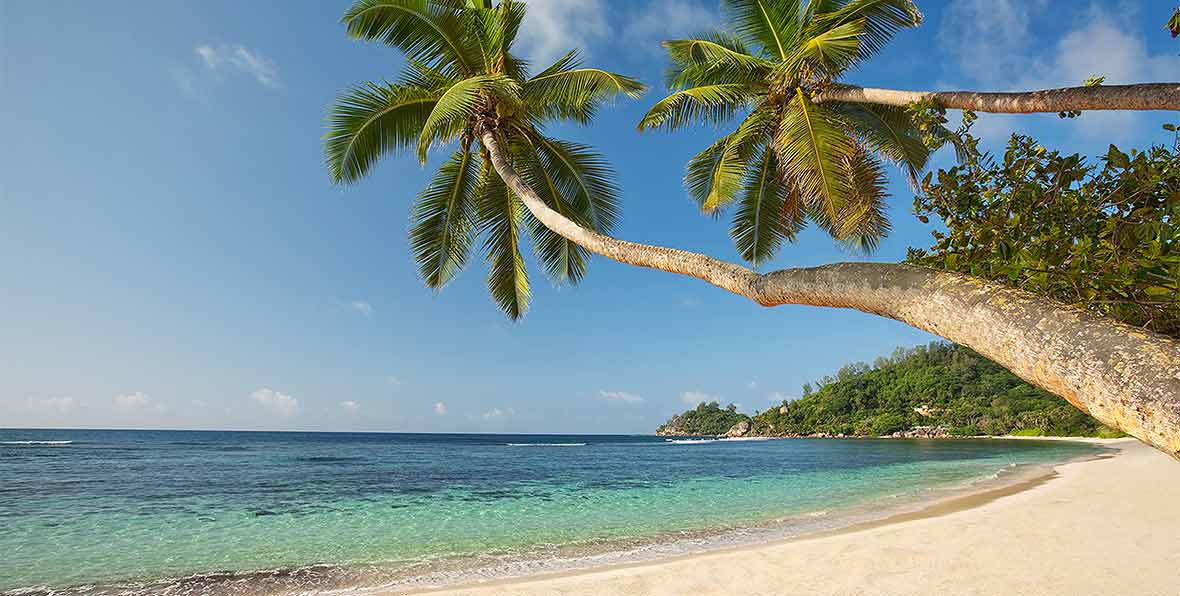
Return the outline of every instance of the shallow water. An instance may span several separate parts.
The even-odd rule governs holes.
[[[999,441],[804,440],[680,443],[647,436],[555,435],[456,435],[138,431],[0,430],[0,591],[23,593],[89,593],[220,594],[317,590],[368,585],[458,581],[514,569],[513,573],[553,568],[553,561],[612,562],[629,553],[672,554],[669,537],[697,543],[725,536],[758,537],[774,524],[779,535],[835,524],[828,512],[870,508],[1014,470],[1024,465],[1056,462],[1096,452],[1093,446],[1061,442]]]

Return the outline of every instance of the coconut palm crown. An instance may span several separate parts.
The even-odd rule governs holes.
[[[511,52],[526,9],[524,2],[503,0],[493,7],[491,0],[357,0],[341,19],[351,37],[390,45],[405,54],[405,68],[396,82],[365,82],[344,91],[328,111],[324,147],[327,166],[336,184],[354,183],[367,175],[382,156],[412,151],[424,165],[432,148],[458,145],[414,203],[410,242],[425,285],[438,291],[464,267],[478,239],[490,266],[487,285],[494,300],[511,319],[519,319],[527,310],[531,295],[527,270],[520,247],[520,235],[527,229],[539,263],[555,283],[575,283],[585,274],[588,252],[544,227],[526,210],[493,169],[480,137],[491,132],[508,151],[515,167],[552,209],[585,227],[607,234],[618,219],[619,203],[612,172],[604,158],[587,146],[546,136],[545,125],[565,121],[587,124],[603,102],[621,94],[637,98],[646,88],[632,78],[583,65],[575,50],[533,76],[526,61]]]
[[[842,243],[870,252],[890,230],[885,213],[886,181],[881,159],[899,164],[915,186],[930,152],[905,108],[860,103],[818,102],[812,98],[881,49],[899,29],[918,26],[923,17],[910,0],[722,0],[723,16],[730,32],[713,32],[694,39],[663,41],[671,64],[665,80],[672,94],[655,104],[639,125],[639,129],[678,129],[699,122],[723,126],[741,118],[735,129],[689,160],[685,181],[688,194],[706,213],[715,214],[736,203],[730,233],[744,259],[755,264],[773,257],[784,241],[793,241],[809,219]]]

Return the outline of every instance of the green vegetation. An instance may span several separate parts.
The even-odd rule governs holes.
[[[456,147],[414,204],[410,241],[423,281],[437,292],[466,266],[479,239],[489,267],[488,289],[495,302],[513,320],[524,315],[531,299],[531,287],[520,238],[528,234],[544,272],[556,283],[577,283],[584,275],[589,257],[587,250],[542,225],[491,167],[488,152],[479,142],[483,133],[495,133],[510,153],[516,167],[548,206],[585,228],[608,234],[619,217],[619,198],[607,160],[590,147],[550,137],[546,127],[567,123],[589,124],[600,105],[617,96],[639,97],[646,88],[633,78],[585,66],[575,50],[536,73],[511,51],[526,12],[525,3],[503,0],[493,9],[486,0],[356,0],[342,19],[350,38],[392,46],[405,54],[406,64],[395,82],[365,82],[343,92],[329,110],[323,143],[326,163],[335,184],[354,184],[368,175],[380,158],[406,152],[425,164],[430,149]]]
[[[872,364],[852,363],[817,382],[818,389],[805,384],[802,399],[787,401],[753,417],[750,435],[769,436],[805,436],[809,435],[882,436],[926,426],[931,435],[1099,436],[1106,437],[1122,436],[1055,396],[1031,386],[998,365],[961,346],[938,342],[909,349],[898,348],[890,357],[879,358]],[[656,432],[663,434],[722,435],[744,417],[734,406],[722,410],[715,401],[674,417]]]
[[[1049,151],[1028,136],[1013,135],[1000,161],[984,156],[926,177],[913,207],[924,222],[934,215],[944,223],[945,231],[934,231],[935,245],[925,250],[911,249],[908,259],[912,263],[998,281],[1161,333],[1180,338],[1180,224],[1180,150],[1163,146],[1125,153],[1112,145],[1099,164],[1088,164],[1082,156]],[[1165,130],[1175,132],[1176,125],[1165,125]]]
[[[685,183],[688,193],[704,212],[713,215],[733,206],[731,236],[744,259],[757,265],[773,257],[784,242],[791,242],[809,221],[843,243],[869,252],[890,231],[885,208],[887,180],[882,162],[896,163],[915,184],[930,155],[905,108],[867,103],[818,101],[814,98],[882,49],[898,31],[920,25],[923,16],[911,0],[865,0],[846,2],[762,2],[722,0],[726,28],[697,38],[663,41],[671,64],[665,77],[671,94],[654,105],[639,124],[640,130],[673,130],[703,124],[737,127],[688,161]]]
[[[930,345],[897,350],[890,357],[878,359],[873,365],[858,363],[845,366],[834,376],[820,379],[818,391],[805,386],[803,398],[769,410],[754,417],[754,433],[766,435],[805,435],[823,433],[831,435],[878,436],[919,427],[940,427],[952,435],[1092,436],[1103,428],[1100,423],[1059,398],[1027,384],[1006,370],[966,348],[936,341]]]
[[[668,422],[657,429],[657,434],[697,436],[710,436],[724,434],[734,425],[743,420],[750,420],[749,416],[737,412],[736,405],[732,404],[723,409],[717,401],[706,403],[701,403],[695,408],[673,417]]]

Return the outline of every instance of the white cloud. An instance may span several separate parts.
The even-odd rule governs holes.
[[[70,414],[78,409],[78,403],[73,397],[53,397],[49,398],[27,398],[26,403],[27,409],[41,414],[64,415]]]
[[[628,16],[622,37],[628,45],[662,55],[663,49],[657,44],[663,40],[697,34],[718,28],[720,18],[719,13],[714,10],[717,2],[712,2],[707,5],[698,0],[651,0],[646,6]]]
[[[359,410],[360,406],[359,402],[351,400],[347,400],[339,403],[340,407],[348,412],[353,413]]]
[[[570,50],[577,48],[588,54],[591,42],[606,39],[610,32],[604,4],[601,0],[532,0],[528,2],[526,16],[517,39],[517,49],[532,62],[535,71],[543,69]]]
[[[941,24],[940,43],[954,59],[955,66],[970,80],[954,82],[946,87],[973,86],[995,91],[1040,89],[1079,85],[1091,75],[1105,76],[1107,85],[1171,80],[1180,69],[1180,57],[1171,51],[1152,55],[1132,20],[1134,7],[1093,4],[1073,15],[1062,11],[1063,5],[1042,0],[964,0],[949,7]],[[1144,115],[1129,111],[1091,111],[1068,123],[1069,129],[1087,136],[1101,136],[1115,141],[1126,140],[1137,131],[1136,124]],[[1028,131],[1030,125],[1050,117],[981,114],[973,132],[982,138],[1001,142],[1012,130]],[[1054,42],[1032,34],[1032,23],[1038,20],[1050,20],[1065,33]]]
[[[514,409],[510,408],[502,409],[497,407],[483,413],[482,416],[483,420],[488,420],[496,418],[511,416],[515,414]]]
[[[298,403],[297,399],[289,395],[267,388],[262,388],[255,391],[250,395],[250,399],[260,406],[282,417],[291,417],[298,413]]]
[[[629,404],[642,403],[646,400],[642,396],[631,393],[619,391],[612,391],[600,390],[598,393],[598,398],[605,401],[619,402]]]
[[[718,401],[716,397],[706,393],[694,391],[687,391],[680,394],[679,398],[682,403],[693,406],[703,403],[714,401]]]
[[[447,415],[447,407],[445,403],[441,401],[435,403],[433,407],[435,414],[439,416],[443,416]]]
[[[256,51],[250,50],[239,44],[221,44],[217,46],[201,45],[194,50],[208,70],[216,72],[228,67],[252,77],[259,83],[268,87],[277,87],[279,83],[279,77],[277,68],[273,61]]]
[[[116,411],[123,414],[138,414],[152,407],[154,400],[150,396],[140,392],[129,393],[115,396],[113,400]]]
[[[368,301],[357,301],[352,301],[346,304],[347,308],[359,313],[367,317],[373,315],[373,307]]]
[[[195,399],[190,401],[190,405],[195,408],[199,409],[203,409],[208,407],[208,402],[200,399]]]
[[[400,384],[403,382],[397,377],[391,375],[386,377],[387,384],[395,386]]]

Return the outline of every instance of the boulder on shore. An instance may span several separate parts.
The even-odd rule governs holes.
[[[728,437],[741,437],[749,433],[751,426],[750,422],[747,420],[741,420],[733,425],[724,435]]]

